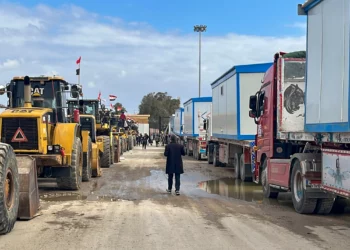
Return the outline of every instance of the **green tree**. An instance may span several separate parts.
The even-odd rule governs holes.
[[[139,114],[149,114],[150,116],[149,122],[151,128],[159,128],[159,117],[169,117],[174,114],[176,109],[180,107],[180,100],[173,98],[167,94],[167,92],[153,92],[144,96],[139,107]],[[162,119],[162,124],[166,123],[170,120],[166,119],[166,120]]]
[[[123,105],[120,103],[118,102],[114,104],[115,111],[118,116],[119,114],[120,116],[121,112],[127,113],[127,111]],[[121,110],[118,109],[122,108],[121,109]]]

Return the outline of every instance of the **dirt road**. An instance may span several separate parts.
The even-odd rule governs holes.
[[[53,184],[42,182],[41,197],[42,208],[38,217],[30,221],[18,221],[10,234],[0,237],[0,249],[7,249],[118,249],[267,249],[348,249],[350,242],[350,214],[319,216],[302,215],[295,213],[289,195],[281,195],[278,200],[263,199],[260,187],[252,184],[244,184],[227,177],[234,177],[233,171],[229,169],[217,168],[204,162],[198,162],[190,158],[184,158],[185,172],[181,180],[181,196],[165,193],[167,178],[164,171],[163,148],[150,147],[145,150],[137,148],[125,154],[125,160],[104,170],[103,176],[84,184],[80,192],[64,192],[55,189]]]

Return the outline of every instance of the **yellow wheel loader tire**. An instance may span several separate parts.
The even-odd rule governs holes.
[[[104,168],[109,168],[112,163],[111,162],[111,153],[110,140],[108,136],[100,136],[104,138],[103,141],[103,146],[104,150],[103,154],[101,158],[101,167]]]
[[[82,177],[82,181],[87,182],[91,179],[92,173],[92,144],[90,136],[88,139],[88,152],[84,152],[83,155],[83,166]]]
[[[57,178],[57,184],[59,188],[59,189],[70,190],[79,190],[82,180],[83,157],[82,146],[80,138],[76,137],[72,153],[71,166],[70,165],[71,171],[71,176]]]
[[[92,177],[97,177],[101,176],[99,173],[101,166],[101,158],[102,157],[98,156],[98,166],[99,164],[98,169],[93,169],[92,172]]]
[[[12,230],[17,219],[17,215],[19,206],[19,177],[16,157],[11,146],[7,144],[0,143],[0,235],[7,234]]]

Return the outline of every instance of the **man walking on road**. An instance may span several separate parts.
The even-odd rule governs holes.
[[[172,135],[170,139],[170,144],[166,145],[164,154],[167,158],[166,165],[166,174],[168,174],[168,188],[166,191],[169,193],[171,193],[173,183],[174,173],[175,175],[175,191],[176,195],[180,195],[180,174],[184,174],[183,167],[182,156],[186,155],[185,154],[183,145],[179,144],[176,143],[176,136]]]

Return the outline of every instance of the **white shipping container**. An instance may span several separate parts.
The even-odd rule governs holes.
[[[257,92],[261,86],[261,81],[265,73],[272,65],[272,63],[263,63],[261,64],[243,65],[235,66],[211,84],[212,88],[212,128],[213,126],[212,133],[214,137],[222,139],[253,140],[256,133],[256,125],[253,120],[249,117],[249,97]]]
[[[182,127],[184,119],[184,108],[180,108],[175,111],[174,126],[174,133],[177,135],[182,135],[183,133]]]
[[[210,108],[212,101],[212,97],[202,97],[198,98],[193,98],[184,103],[184,134],[185,136],[196,137],[198,136],[200,131],[199,130],[200,125],[203,125],[203,118],[206,118],[206,114],[210,113]]]
[[[321,1],[311,1],[304,10],[307,14],[307,65],[306,88],[305,113],[305,131],[310,132],[350,132],[349,113],[349,60],[350,4],[350,0],[325,0]]]

